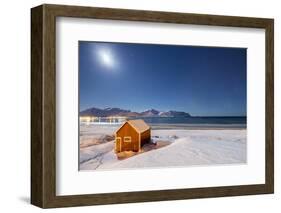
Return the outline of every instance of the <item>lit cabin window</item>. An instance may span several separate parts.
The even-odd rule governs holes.
[[[126,142],[130,143],[131,141],[131,137],[129,136],[125,136],[124,138],[124,142]]]

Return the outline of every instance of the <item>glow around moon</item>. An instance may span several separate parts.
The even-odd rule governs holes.
[[[98,53],[99,60],[101,64],[109,68],[114,69],[116,65],[116,62],[113,55],[111,50],[109,49],[103,48],[99,50]]]

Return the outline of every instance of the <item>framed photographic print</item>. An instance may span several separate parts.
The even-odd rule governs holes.
[[[155,201],[274,193],[274,154],[273,150],[274,114],[273,72],[274,68],[274,19],[191,14],[57,5],[42,5],[31,9],[31,96],[32,123],[31,130],[31,203],[42,208]]]

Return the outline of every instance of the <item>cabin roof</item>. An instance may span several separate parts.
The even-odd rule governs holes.
[[[139,120],[132,120],[126,121],[139,132],[140,132],[140,133],[145,131],[149,129],[150,127],[141,119],[137,119]]]
[[[138,133],[141,133],[151,128],[150,127],[150,126],[145,123],[142,119],[138,119],[136,120],[130,120],[125,122],[116,132],[118,132],[124,125],[126,123],[130,124]]]

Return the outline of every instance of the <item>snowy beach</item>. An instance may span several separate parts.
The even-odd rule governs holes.
[[[142,147],[142,151],[138,153],[129,152],[123,153],[125,156],[117,156],[114,152],[114,133],[119,125],[80,125],[80,156],[79,163],[81,171],[102,170],[131,169],[171,167],[202,166],[210,166],[226,164],[241,164],[246,163],[247,156],[246,135],[247,135],[246,128],[230,125],[224,128],[223,126],[179,127],[181,126],[170,128],[167,125],[162,128],[159,126],[152,127],[151,136],[153,144],[148,144]]]

